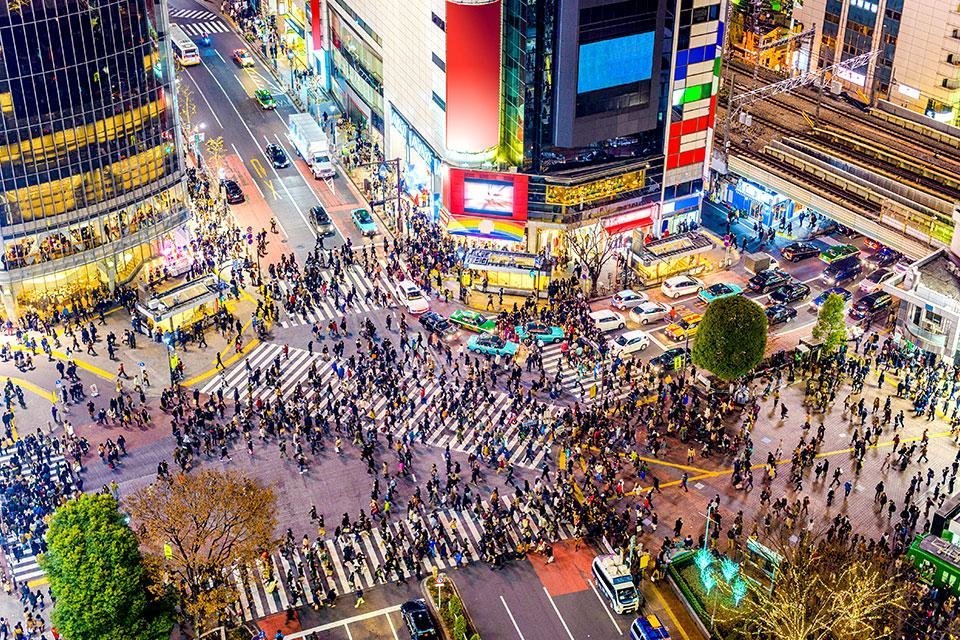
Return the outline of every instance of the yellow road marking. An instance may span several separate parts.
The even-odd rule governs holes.
[[[48,584],[48,579],[46,576],[44,576],[31,580],[26,584],[32,589],[37,587],[44,586]]]
[[[673,628],[677,631],[684,640],[689,640],[689,638],[678,619],[675,615],[670,607],[660,593],[659,585],[653,585],[654,592],[657,599],[668,615],[673,624]]]
[[[54,404],[57,402],[57,394],[53,391],[49,391],[27,380],[15,377],[6,377],[15,383],[17,385],[49,401]]]
[[[253,167],[256,173],[262,178],[266,178],[266,169],[258,158],[251,158],[250,163]]]
[[[268,178],[266,180],[266,185],[270,190],[275,199],[283,199],[278,193],[276,189],[272,183],[272,179]]]

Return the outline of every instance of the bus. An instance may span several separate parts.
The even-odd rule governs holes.
[[[195,65],[200,63],[200,57],[197,45],[190,39],[179,25],[175,24],[170,24],[170,40],[172,48],[176,61],[185,66]]]
[[[907,556],[912,560],[920,575],[920,579],[928,584],[949,589],[955,595],[960,595],[960,547],[934,534],[917,535],[907,552]]]

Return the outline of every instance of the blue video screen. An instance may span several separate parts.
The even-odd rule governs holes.
[[[580,45],[579,50],[578,77],[577,93],[580,94],[650,79],[652,75],[655,35],[654,31]]]

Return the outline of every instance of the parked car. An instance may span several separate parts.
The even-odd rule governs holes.
[[[851,300],[853,293],[844,288],[835,286],[824,291],[813,300],[813,305],[817,308],[823,305],[827,298],[832,294],[840,295],[844,300],[845,302]]]
[[[237,182],[231,179],[226,178],[220,181],[226,197],[226,201],[230,204],[237,204],[245,202],[245,196],[242,189]]]
[[[589,315],[598,330],[604,332],[616,329],[623,329],[625,325],[624,317],[619,313],[613,311],[603,310],[591,312]]]
[[[703,290],[705,285],[702,281],[695,277],[684,275],[667,278],[661,285],[661,292],[669,298],[676,298],[697,293]]]
[[[749,279],[748,286],[751,291],[762,294],[777,288],[790,282],[792,278],[789,274],[779,269],[768,269],[758,273]]]
[[[419,323],[428,331],[437,335],[446,341],[455,338],[458,333],[458,328],[446,318],[434,311],[428,311],[419,316]]]
[[[781,304],[775,304],[766,308],[765,312],[770,326],[774,326],[788,322],[794,319],[798,314],[797,309]]]
[[[797,262],[820,255],[821,249],[810,242],[794,242],[784,247],[781,251],[781,255],[786,261],[793,262]]]
[[[676,370],[677,358],[682,358],[681,362],[685,362],[690,354],[689,349],[682,347],[672,347],[661,354],[650,359],[649,364],[656,368],[662,368],[665,370]]]
[[[631,309],[649,300],[649,296],[641,292],[635,292],[631,290],[623,290],[613,296],[611,303],[614,308],[621,310]]]
[[[637,329],[626,332],[610,341],[609,346],[612,355],[621,357],[628,356],[646,349],[651,343],[651,338],[645,331]]]
[[[890,269],[884,268],[879,268],[871,273],[860,282],[859,289],[865,293],[871,293],[879,290],[883,283],[898,275],[898,274]]]
[[[905,256],[900,252],[887,247],[882,247],[873,254],[867,258],[867,262],[877,267],[890,267],[901,260]]]
[[[277,144],[268,144],[265,148],[265,154],[275,168],[284,168],[289,166],[290,162],[288,157],[282,147]]]
[[[863,266],[861,261],[856,256],[852,256],[830,264],[825,269],[820,280],[827,286],[836,286],[853,280],[859,277],[863,271]]]
[[[330,236],[336,234],[336,230],[329,215],[325,210],[322,205],[317,205],[310,208],[311,219],[312,218],[316,225],[318,234],[322,236]]]
[[[641,304],[633,308],[630,312],[628,317],[632,322],[645,325],[659,321],[669,315],[672,310],[671,306],[665,303],[649,301]]]
[[[742,293],[743,289],[738,285],[731,283],[725,283],[721,282],[712,285],[699,292],[698,296],[701,301],[708,304],[717,300],[738,295]]]
[[[397,289],[399,301],[411,314],[418,315],[426,312],[429,308],[429,302],[423,293],[417,285],[411,281],[407,280],[402,280],[397,285]]]
[[[830,264],[850,257],[859,255],[860,249],[853,245],[847,244],[841,244],[832,246],[824,250],[820,254],[820,259],[825,263]]]
[[[774,302],[782,304],[790,304],[804,299],[811,293],[811,288],[807,284],[800,282],[792,282],[778,288],[770,294],[770,299]]]
[[[411,640],[437,640],[440,636],[437,626],[424,600],[423,599],[406,601],[400,608],[400,613],[410,635]]]
[[[674,323],[667,326],[665,330],[666,336],[675,342],[680,342],[695,335],[699,325],[703,319],[703,315],[698,313],[691,313],[685,315]]]
[[[893,297],[888,293],[881,291],[876,291],[865,296],[854,303],[849,312],[850,316],[858,320],[871,317],[890,308],[893,303]]]

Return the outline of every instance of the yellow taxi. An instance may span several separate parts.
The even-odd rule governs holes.
[[[703,314],[697,313],[691,313],[683,316],[676,322],[666,327],[665,332],[668,338],[675,342],[679,342],[695,335],[698,327],[703,318]]]

